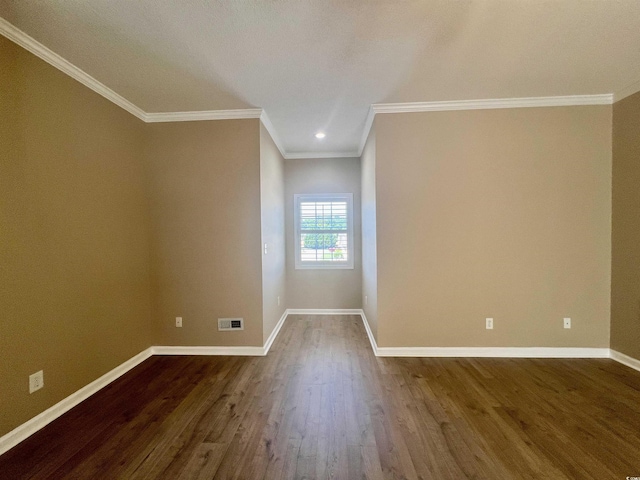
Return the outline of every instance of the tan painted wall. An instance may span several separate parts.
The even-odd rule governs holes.
[[[378,294],[377,283],[377,235],[376,212],[376,124],[375,119],[364,147],[361,158],[361,193],[362,215],[362,287],[363,309],[373,335],[377,342],[378,323],[377,318],[377,298]]]
[[[611,304],[611,348],[640,360],[640,92],[624,99],[613,106],[613,187],[612,230],[612,281]]]
[[[335,309],[340,308],[362,308],[360,195],[360,160],[356,158],[331,158],[329,159],[294,159],[285,161],[285,211],[287,244],[286,249],[287,281],[287,308]],[[336,270],[322,269],[315,270],[307,269],[295,270],[294,227],[293,219],[294,205],[294,195],[304,193],[354,193],[354,233],[355,245],[354,269],[344,269]]]
[[[611,189],[611,106],[576,107],[513,109],[376,115],[377,258],[378,262],[378,341],[380,346],[490,346],[603,347],[609,346]],[[495,317],[495,330],[485,330],[485,317]],[[573,329],[563,330],[562,318],[573,318]]]
[[[147,157],[152,196],[153,244],[153,275],[156,303],[155,320],[161,327],[160,345],[232,345],[263,346],[260,163],[260,121],[256,119],[241,120],[188,122],[147,125]],[[217,332],[217,318],[244,317],[245,331]],[[175,328],[175,316],[183,316],[183,328]]]
[[[4,38],[0,37],[0,266],[0,304],[2,308],[0,323],[0,436],[11,430],[150,346],[154,330],[151,317],[148,204],[146,198],[142,157],[144,124],[133,116]],[[44,373],[44,388],[32,394],[28,393],[28,376],[42,369]]]
[[[263,323],[263,343],[267,340],[286,309],[285,227],[284,200],[284,160],[277,147],[265,127],[261,123],[260,130],[260,154],[262,245],[267,245],[267,253],[262,252]]]

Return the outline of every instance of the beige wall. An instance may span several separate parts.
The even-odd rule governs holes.
[[[361,193],[362,225],[362,286],[363,310],[374,337],[377,341],[378,324],[377,317],[377,298],[378,294],[377,283],[377,236],[376,213],[376,124],[375,118],[361,156]]]
[[[378,345],[383,346],[488,346],[605,347],[609,346],[611,189],[611,106],[583,106],[575,107],[514,109],[376,115],[377,258],[378,262]],[[562,317],[573,317],[573,329],[562,329]],[[485,330],[485,317],[495,318],[495,330]]]
[[[285,161],[285,201],[287,246],[286,251],[287,277],[287,308],[319,309],[362,308],[360,203],[360,158],[331,158],[329,159],[294,159]],[[293,220],[294,204],[294,194],[305,193],[354,193],[354,233],[355,245],[354,269],[341,269],[337,270],[323,269],[295,269],[294,226]]]
[[[186,122],[147,125],[147,158],[152,197],[153,243],[153,278],[156,302],[154,319],[160,326],[161,334],[157,342],[161,345],[217,345],[262,346],[263,342],[260,163],[260,121],[256,119]],[[245,321],[244,331],[222,332],[217,331],[217,318],[242,317]],[[175,328],[175,316],[183,316],[183,328]]]
[[[128,113],[4,38],[0,37],[0,279],[0,303],[3,307],[0,328],[0,436],[11,430],[150,346],[155,328],[151,321],[148,203],[146,199],[142,157],[144,124]],[[28,391],[28,375],[43,369],[45,387],[31,395]]]
[[[284,160],[277,147],[265,127],[260,125],[260,158],[262,245],[267,245],[267,253],[262,252],[263,323],[263,343],[267,340],[286,309],[285,225],[284,202]]]
[[[640,360],[640,92],[615,103],[613,109],[613,197],[612,220],[612,276],[611,309],[611,348]]]

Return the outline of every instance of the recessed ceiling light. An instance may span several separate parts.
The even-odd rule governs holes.
[[[321,139],[325,138],[326,134],[322,132],[319,132],[315,134],[315,136],[317,139]]]

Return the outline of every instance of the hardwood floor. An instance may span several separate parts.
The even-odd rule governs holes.
[[[0,458],[0,478],[173,479],[397,478],[450,479],[619,479],[640,474],[640,373],[609,360],[376,358],[372,353],[359,316],[290,316],[267,357],[152,357]]]

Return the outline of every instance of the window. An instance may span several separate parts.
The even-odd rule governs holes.
[[[295,253],[295,269],[303,269],[307,268],[318,269],[325,268],[350,269],[354,268],[353,256],[353,194],[324,194],[320,195],[302,194],[294,195]]]

